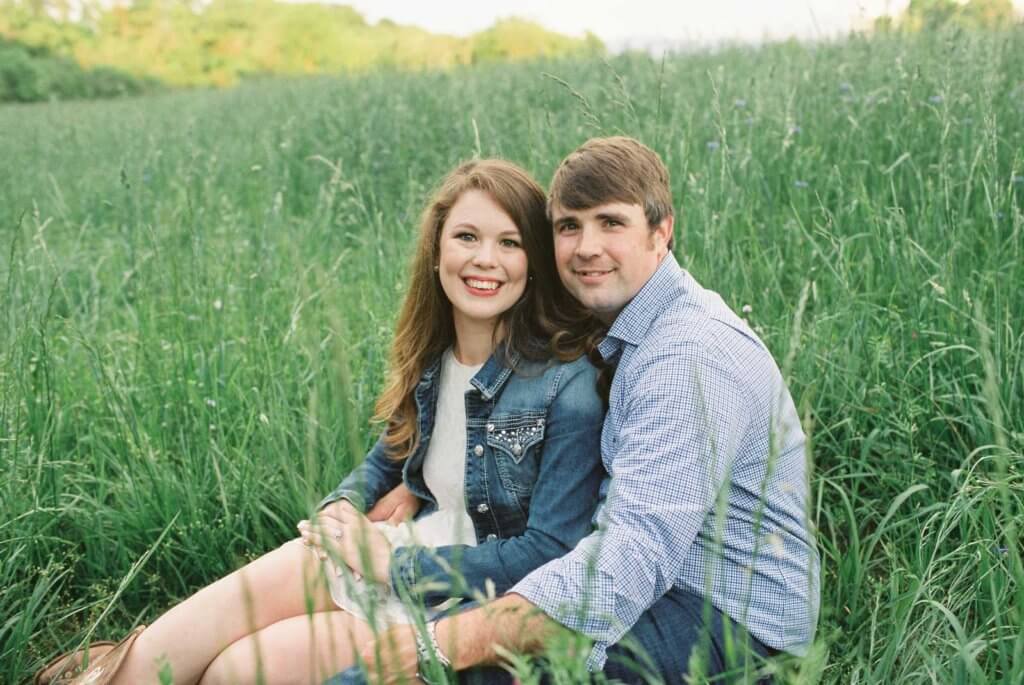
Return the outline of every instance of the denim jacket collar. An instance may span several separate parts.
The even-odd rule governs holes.
[[[514,369],[521,360],[521,355],[515,350],[509,351],[502,343],[490,356],[485,364],[473,377],[470,382],[481,394],[485,400],[491,400],[499,393]],[[441,357],[437,357],[424,372],[417,386],[416,395],[425,399],[425,394],[436,382],[441,366]]]

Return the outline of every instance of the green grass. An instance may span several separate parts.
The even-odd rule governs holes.
[[[368,424],[420,208],[432,184],[457,161],[477,154],[509,157],[546,182],[560,158],[592,134],[635,134],[661,152],[670,169],[682,230],[676,250],[683,264],[752,322],[784,367],[813,444],[813,518],[823,556],[822,611],[815,650],[803,664],[781,664],[786,682],[865,683],[1024,683],[1024,565],[1024,139],[1024,33],[1003,34],[860,38],[812,47],[790,44],[655,60],[639,57],[472,68],[445,73],[396,73],[264,83],[222,92],[194,91],[117,101],[0,108],[0,637],[0,682],[16,682],[56,649],[68,645],[105,616],[96,632],[111,636],[294,535],[294,523],[351,468],[374,437]]]

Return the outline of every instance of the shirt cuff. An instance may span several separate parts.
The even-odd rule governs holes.
[[[588,670],[594,672],[601,671],[606,661],[606,650],[609,643],[601,638],[611,631],[614,602],[613,597],[602,597],[602,602],[580,601],[581,597],[600,593],[586,593],[583,586],[573,583],[566,577],[573,570],[555,566],[562,560],[556,560],[530,574],[508,592],[520,595],[541,610],[552,619],[569,629],[582,634],[595,641],[586,663]]]

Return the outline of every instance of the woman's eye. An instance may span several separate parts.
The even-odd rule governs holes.
[[[519,241],[512,239],[505,239],[501,241],[502,246],[509,248],[518,248],[522,245]]]
[[[456,240],[464,241],[468,242],[476,239],[472,233],[462,232],[455,235]]]

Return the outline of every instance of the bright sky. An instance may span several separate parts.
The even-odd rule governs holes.
[[[463,35],[486,28],[498,18],[514,16],[533,20],[549,29],[572,35],[581,35],[589,29],[611,48],[686,42],[713,43],[725,40],[756,41],[794,36],[808,38],[835,36],[863,26],[879,15],[901,13],[910,0],[433,0],[335,0],[355,8],[371,22],[386,18],[401,24],[411,24],[435,32]],[[1012,0],[1019,13],[1024,10],[1024,0]]]

